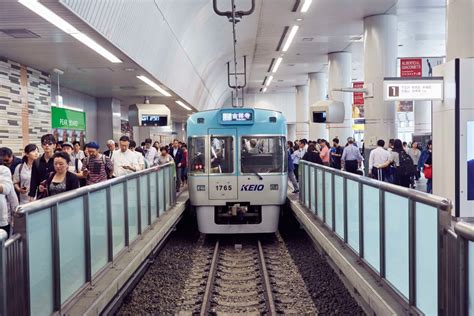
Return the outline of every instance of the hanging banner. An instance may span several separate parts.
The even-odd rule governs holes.
[[[409,78],[432,77],[433,73],[433,68],[445,62],[443,57],[424,57],[422,58],[400,58],[400,77]]]
[[[352,118],[356,119],[363,118],[364,118],[364,93],[358,92],[354,92],[353,95],[353,99]],[[360,89],[364,87],[364,82],[353,82],[351,86],[355,89]]]
[[[414,106],[414,101],[399,101],[398,104],[397,108],[397,112],[413,112]]]
[[[86,117],[85,112],[71,110],[64,108],[55,107],[51,107],[52,127],[54,129],[58,128],[68,130],[86,130]]]

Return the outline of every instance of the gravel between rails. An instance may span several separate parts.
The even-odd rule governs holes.
[[[300,228],[296,220],[292,216],[282,218],[283,225],[280,224],[281,228],[280,233],[303,279],[317,309],[320,314],[325,315],[329,314],[334,315],[365,315],[365,313],[348,291],[342,282],[332,268],[320,254],[315,250],[311,240],[304,230]]]

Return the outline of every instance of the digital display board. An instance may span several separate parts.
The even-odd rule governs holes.
[[[167,116],[154,115],[150,115],[146,114],[148,115],[141,115],[141,125],[144,126],[167,126],[168,124],[167,120]]]
[[[254,111],[251,109],[226,109],[219,112],[219,120],[221,124],[253,124],[254,120]]]

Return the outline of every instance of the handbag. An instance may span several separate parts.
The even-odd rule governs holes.
[[[424,167],[423,171],[424,175],[425,178],[428,179],[432,179],[432,166],[428,166],[430,167]]]

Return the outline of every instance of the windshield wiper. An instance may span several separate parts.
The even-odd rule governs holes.
[[[253,172],[257,177],[258,175],[259,180],[263,180],[263,178],[258,172],[254,171]]]

